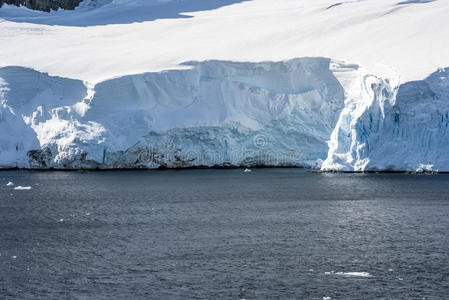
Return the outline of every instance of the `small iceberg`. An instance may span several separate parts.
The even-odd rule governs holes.
[[[338,275],[348,277],[372,277],[372,275],[370,273],[366,272],[336,272],[333,271],[329,272],[325,272],[325,275]]]
[[[29,186],[23,187],[25,186],[18,186],[13,189],[15,190],[31,190],[31,187]]]
[[[372,277],[372,275],[370,273],[366,272],[337,272],[336,275],[340,275],[348,277]]]
[[[244,173],[252,172],[252,170],[248,168],[247,167],[244,171]]]
[[[14,187],[14,183],[10,181],[5,185],[8,187]]]

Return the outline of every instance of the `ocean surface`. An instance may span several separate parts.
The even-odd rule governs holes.
[[[255,169],[246,173],[241,170],[127,171],[93,172],[54,172],[0,171],[0,299],[334,299],[449,299],[449,175],[365,174],[321,174],[299,169]],[[9,182],[32,189],[19,191],[5,185]]]

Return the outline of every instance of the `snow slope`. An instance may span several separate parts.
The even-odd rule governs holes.
[[[449,171],[449,160],[445,150],[449,143],[447,135],[449,96],[448,72],[444,67],[449,65],[449,2],[445,0],[417,1],[370,0],[337,2],[326,0],[151,0],[89,0],[74,11],[43,13],[6,5],[0,11],[0,167],[47,168],[136,168],[211,166],[305,166],[327,170],[363,171],[370,170],[430,170]]]
[[[403,82],[423,79],[441,67],[449,66],[447,47],[449,43],[449,4],[447,0],[438,0],[426,3],[411,3],[398,5],[399,0],[380,0],[344,1],[339,6],[335,0],[175,0],[167,1],[155,0],[117,0],[99,7],[82,7],[74,11],[60,11],[49,14],[6,5],[0,11],[0,46],[0,66],[24,66],[53,75],[97,83],[114,77],[179,68],[180,64],[187,61],[221,60],[257,62],[262,61],[278,61],[301,57],[326,57],[358,64],[374,71],[378,65],[387,65],[398,71]],[[202,7],[213,10],[201,11]],[[85,26],[110,24],[103,26]]]

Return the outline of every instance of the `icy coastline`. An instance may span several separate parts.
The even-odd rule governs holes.
[[[441,68],[424,80],[401,84],[394,74],[387,77],[371,74],[361,67],[324,58],[301,58],[280,62],[242,63],[224,61],[188,62],[188,69],[124,76],[89,86],[82,81],[52,76],[22,67],[0,68],[0,168],[74,169],[161,168],[286,166],[305,167],[330,171],[449,171],[449,157],[445,150],[449,144],[448,130],[449,118],[449,72]]]
[[[44,12],[4,4],[0,9],[0,168],[63,169],[132,169],[216,167],[304,167],[325,171],[359,172],[378,171],[449,172],[448,145],[449,100],[448,71],[449,20],[447,16],[448,2],[443,0],[419,1],[372,0],[335,3],[331,0],[304,1],[282,0],[85,0],[76,9]]]

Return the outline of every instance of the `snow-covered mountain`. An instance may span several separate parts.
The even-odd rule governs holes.
[[[83,2],[73,11],[40,12],[8,5],[0,7],[0,168],[139,168],[217,166],[302,166],[343,171],[394,170],[416,170],[449,171],[449,132],[449,45],[449,2],[445,0],[408,1],[374,0],[337,2],[325,0],[92,0]]]

